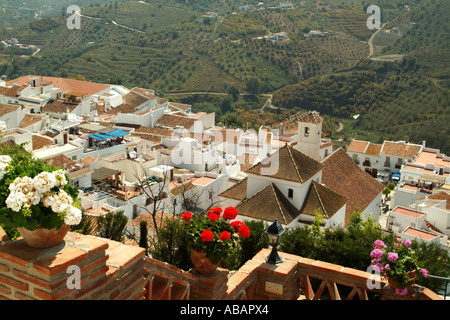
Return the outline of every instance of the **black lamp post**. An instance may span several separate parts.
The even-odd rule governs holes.
[[[272,246],[272,250],[270,254],[266,259],[266,262],[272,264],[277,264],[282,262],[284,260],[278,255],[277,248],[281,236],[285,231],[281,224],[275,218],[275,220],[271,226],[266,230],[266,234],[268,235],[269,244]]]

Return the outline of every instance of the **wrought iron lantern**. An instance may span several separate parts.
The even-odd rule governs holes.
[[[271,226],[266,230],[266,233],[268,237],[269,243],[272,247],[272,249],[270,255],[266,258],[266,262],[272,264],[277,264],[282,262],[284,260],[278,255],[277,248],[277,247],[280,241],[282,235],[285,231],[281,224],[275,218],[275,220]]]

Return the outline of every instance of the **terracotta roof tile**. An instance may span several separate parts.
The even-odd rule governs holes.
[[[314,111],[310,111],[300,116],[298,119],[299,122],[310,123],[314,124],[318,124],[323,122],[323,120],[320,116],[318,112]]]
[[[310,179],[316,174],[323,169],[323,165],[315,160],[288,145],[286,145],[279,149],[276,153],[271,155],[262,162],[260,162],[248,170],[247,169],[247,174],[251,174],[262,175],[262,168],[270,168],[271,164],[269,160],[278,161],[278,168],[277,172],[269,176],[273,178],[303,183]]]
[[[316,209],[327,218],[331,217],[340,209],[347,203],[348,199],[345,197],[337,193],[314,181],[312,183],[309,189],[300,213],[313,216],[315,216]]]
[[[16,111],[21,108],[19,105],[18,105],[0,104],[0,117],[9,113]]]
[[[190,109],[192,106],[188,104],[177,103],[173,102],[169,102],[169,106],[173,107],[179,110],[185,111]]]
[[[194,124],[196,120],[192,118],[176,115],[168,114],[164,114],[163,116],[159,118],[155,125],[157,125],[175,128],[175,127],[180,126],[185,128],[186,129],[190,129]]]
[[[446,209],[449,210],[450,210],[450,194],[442,191],[442,192],[437,193],[429,196],[428,198],[430,199],[437,200],[446,200]]]
[[[370,143],[366,141],[352,140],[350,144],[347,148],[347,151],[352,152],[364,153],[366,149],[369,144]]]
[[[382,145],[370,143],[365,152],[365,154],[371,155],[375,155],[379,156],[381,152],[382,148]]]
[[[372,177],[360,168],[344,149],[340,148],[322,161],[324,168],[322,172],[322,183],[328,188],[344,196],[349,200],[346,207],[346,222],[355,209],[358,208],[364,211],[371,202],[383,191],[384,185]]]
[[[247,184],[248,178],[244,178],[244,179],[240,181],[220,194],[221,197],[242,201],[246,198],[247,194]]]
[[[46,112],[44,113],[50,112],[61,113],[72,112],[78,105],[78,103],[75,103],[58,100],[55,100],[48,103],[43,107],[42,108],[42,112]]]
[[[19,96],[21,91],[30,86],[26,84],[22,84],[24,85],[8,85],[8,87],[0,87],[0,94],[5,95],[3,96],[13,97],[15,98]]]
[[[406,144],[402,143],[385,141],[383,145],[382,152],[387,155],[390,155],[399,157],[410,158],[414,158],[418,153],[421,150],[422,146],[418,145],[410,144]]]
[[[96,94],[104,90],[109,89],[110,85],[72,79],[54,77],[27,75],[7,82],[7,85],[10,86],[14,84],[23,85],[28,85],[30,78],[40,78],[42,84],[53,84],[53,87],[60,88],[62,92],[74,92],[83,93],[87,95],[91,95]]]
[[[248,217],[272,222],[275,218],[282,224],[287,225],[293,221],[300,213],[289,201],[276,186],[276,185],[272,183],[255,194],[251,197],[239,203],[236,207],[240,215]]]
[[[45,162],[48,166],[53,166],[63,168],[69,170],[75,167],[76,163],[76,162],[64,155],[58,155],[51,158],[46,159]]]
[[[124,95],[123,94],[123,99],[124,103],[136,108],[149,100],[150,99],[132,91],[128,93]]]
[[[47,146],[50,146],[54,144],[53,139],[49,137],[43,136],[37,134],[33,134],[32,137],[32,148],[33,150],[37,150]]]

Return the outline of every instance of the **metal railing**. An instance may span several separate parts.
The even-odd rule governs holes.
[[[428,278],[433,279],[442,280],[440,281],[445,281],[445,285],[443,289],[443,296],[444,300],[447,300],[447,295],[449,292],[449,297],[450,295],[449,289],[448,287],[450,280],[450,278],[446,277],[435,276],[433,275],[429,275]],[[441,295],[440,292],[435,292],[437,293],[440,295]]]

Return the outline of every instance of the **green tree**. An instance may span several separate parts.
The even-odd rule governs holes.
[[[147,221],[141,221],[140,224],[140,232],[139,245],[140,247],[145,249],[146,250],[146,254],[148,254],[148,234]]]
[[[261,89],[261,85],[259,80],[257,78],[253,77],[246,81],[246,89],[248,93],[255,96],[259,94]]]
[[[233,85],[228,88],[228,94],[232,96],[233,101],[237,101],[239,97],[240,92],[238,88],[235,86]]]
[[[176,217],[171,218],[166,218],[162,226],[158,230],[158,234],[150,239],[152,245],[149,251],[152,257],[158,260],[166,262],[184,270],[187,270],[192,267],[190,259],[190,251],[188,250],[187,231],[185,227],[185,222]]]
[[[98,236],[101,237],[121,242],[125,238],[126,226],[128,219],[125,215],[123,211],[119,211],[117,212],[109,212],[105,215],[99,216],[97,220]]]

